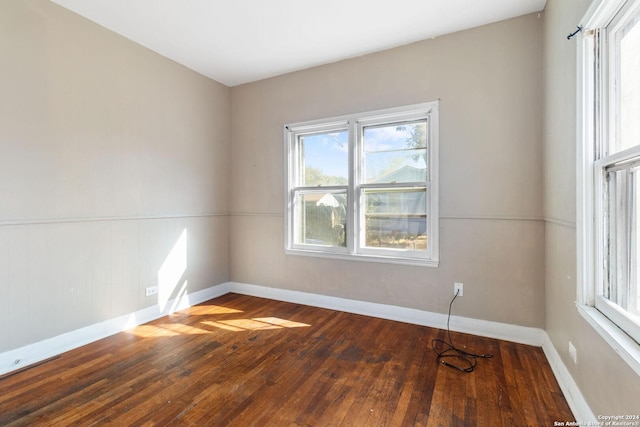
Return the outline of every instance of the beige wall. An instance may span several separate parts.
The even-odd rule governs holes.
[[[542,220],[542,23],[537,13],[526,16],[382,52],[236,87],[231,90],[232,109],[231,236],[231,277],[234,281],[402,306],[444,313],[452,296],[454,280],[465,283],[464,297],[456,302],[455,315],[529,326],[544,327],[544,224]],[[440,159],[441,265],[437,268],[320,259],[284,255],[284,179],[283,124],[434,100],[440,99]]]
[[[578,313],[575,305],[577,284],[576,279],[576,110],[576,67],[578,38],[568,41],[566,37],[580,22],[590,4],[590,0],[547,0],[544,19],[544,64],[545,74],[544,91],[545,95],[544,110],[544,200],[546,224],[545,269],[546,274],[545,307],[545,327],[552,341],[595,415],[637,414],[639,408],[640,378],[594,330],[584,320]],[[578,355],[578,363],[574,364],[568,354],[568,341],[575,345]]]
[[[181,287],[187,280],[187,293],[228,281],[228,185],[230,102],[229,89],[110,32],[46,0],[2,0],[0,8],[0,236],[0,352],[31,343],[153,305],[158,298],[144,296],[144,288],[158,283],[158,272],[185,229],[187,237],[186,254],[179,254],[178,259],[186,257],[187,269],[177,282]]]

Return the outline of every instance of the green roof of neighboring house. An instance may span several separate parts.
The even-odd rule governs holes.
[[[408,165],[406,165],[392,172],[373,181],[373,183],[405,182],[420,182],[425,180],[426,176],[426,168],[418,168]]]

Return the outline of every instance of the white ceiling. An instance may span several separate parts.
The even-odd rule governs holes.
[[[542,10],[547,0],[51,0],[135,42],[228,86],[236,85],[394,47]]]

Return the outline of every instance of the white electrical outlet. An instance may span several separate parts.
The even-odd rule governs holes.
[[[569,341],[569,354],[575,365],[576,363],[577,365],[577,351],[575,347],[572,343],[573,342]]]
[[[149,296],[156,295],[158,292],[158,286],[150,286],[152,287],[147,287],[145,290],[145,296]]]
[[[459,297],[463,296],[463,283],[454,283],[454,295],[456,295]]]

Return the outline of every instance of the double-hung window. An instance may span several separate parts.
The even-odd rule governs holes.
[[[321,120],[286,125],[284,129],[288,170],[286,189],[286,253],[437,266],[438,260],[438,101],[427,103]]]
[[[585,18],[582,57],[582,128],[583,136],[579,153],[581,216],[580,238],[582,254],[582,304],[592,307],[636,343],[640,342],[640,0],[603,0],[594,4]]]

